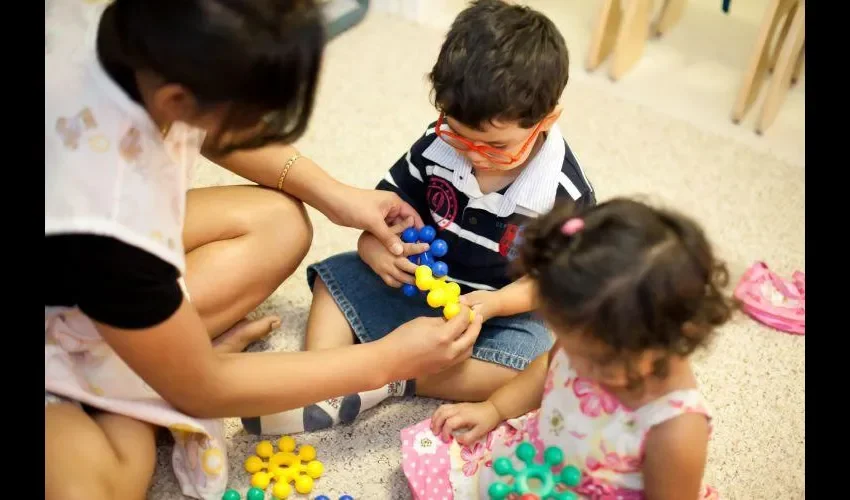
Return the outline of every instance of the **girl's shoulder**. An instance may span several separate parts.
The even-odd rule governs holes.
[[[682,415],[691,414],[698,414],[704,416],[708,421],[710,426],[712,419],[712,412],[707,401],[697,388],[672,391],[638,408],[634,413],[643,428],[648,430]]]

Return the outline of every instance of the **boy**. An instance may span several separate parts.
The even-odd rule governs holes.
[[[551,209],[556,199],[568,199],[582,207],[595,205],[595,193],[556,125],[562,110],[558,102],[568,80],[569,61],[565,41],[549,18],[529,8],[495,0],[480,0],[469,6],[454,21],[430,75],[438,118],[378,184],[377,189],[393,191],[417,209],[425,223],[439,228],[438,237],[448,242],[449,253],[441,259],[449,266],[448,280],[461,284],[463,303],[472,307],[485,323],[469,358],[434,376],[392,383],[379,389],[325,401],[311,406],[265,417],[242,419],[247,431],[259,434],[276,434],[318,430],[339,422],[350,423],[358,414],[390,396],[417,395],[459,401],[482,401],[552,345],[551,335],[533,315],[532,293],[526,279],[512,280],[508,265],[522,225]],[[404,283],[413,283],[416,266],[406,257],[429,249],[426,244],[406,244],[404,257],[392,256],[372,234],[362,233],[357,251],[337,255],[308,268],[308,277],[314,296],[307,327],[307,350],[319,350],[378,340],[399,324],[418,316],[438,316],[441,310],[430,308],[422,297],[405,297],[399,289]],[[404,220],[396,227],[399,232],[412,223]]]

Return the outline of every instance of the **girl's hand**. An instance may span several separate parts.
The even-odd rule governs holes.
[[[477,403],[467,403],[442,405],[436,410],[431,420],[431,432],[442,438],[444,442],[449,442],[454,432],[463,429],[467,429],[464,433],[457,435],[457,441],[463,445],[469,445],[479,440],[498,425],[502,419],[495,405],[489,401]]]
[[[501,316],[502,300],[500,293],[497,291],[480,290],[471,292],[460,297],[460,303],[474,309],[476,313],[482,315],[482,321],[486,321],[491,318]]]
[[[387,191],[350,188],[336,198],[333,210],[326,214],[336,224],[363,230],[368,232],[375,236],[393,256],[401,256],[405,249],[404,245],[393,226],[402,220],[412,219],[414,226],[418,229],[424,226],[421,218],[414,208],[400,198],[397,194]]]
[[[358,255],[387,285],[396,288],[401,287],[403,283],[414,284],[415,280],[414,275],[417,266],[409,260],[408,256],[418,254],[428,250],[430,246],[426,243],[402,243],[403,251],[401,256],[396,256],[390,253],[386,247],[372,233],[364,232],[358,242]],[[408,220],[391,228],[390,230],[395,236],[414,223],[413,218],[408,218]]]

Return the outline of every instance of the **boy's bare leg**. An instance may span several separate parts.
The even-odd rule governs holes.
[[[354,394],[343,395],[302,408],[295,409],[269,416],[242,419],[245,429],[254,434],[290,434],[327,428],[339,423],[350,423],[361,413],[375,406],[388,397],[409,395],[413,394],[414,384],[410,381],[397,381],[383,387]],[[313,300],[307,323],[306,350],[321,350],[350,345],[354,342],[354,335],[349,324],[320,277],[317,277],[313,288]]]
[[[344,315],[337,305],[326,286],[321,278],[317,276],[313,288],[313,299],[307,323],[305,350],[322,350],[354,344],[354,334]]]
[[[520,372],[507,367],[477,359],[470,358],[439,373],[416,379],[416,395],[452,401],[469,402],[484,401],[497,389],[516,376]]]

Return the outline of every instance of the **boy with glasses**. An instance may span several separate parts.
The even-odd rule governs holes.
[[[542,322],[530,315],[534,307],[529,281],[512,277],[509,265],[524,224],[551,209],[557,199],[570,199],[582,208],[596,204],[594,191],[556,124],[563,110],[558,102],[568,80],[569,60],[565,41],[550,19],[530,8],[495,0],[474,2],[455,19],[430,75],[439,116],[378,184],[377,189],[392,190],[417,209],[425,223],[439,229],[436,237],[448,243],[448,253],[439,259],[448,265],[447,280],[461,285],[461,303],[471,307],[484,323],[470,358],[437,375],[396,382],[364,393],[348,395],[276,415],[242,420],[247,430],[261,435],[311,431],[351,421],[360,413],[390,396],[418,395],[457,401],[481,401],[552,346],[552,337]],[[440,308],[430,308],[422,295],[407,298],[398,288],[415,282],[416,256],[430,247],[423,243],[406,243],[404,257],[393,256],[369,233],[361,234],[357,252],[343,253],[308,267],[308,280],[314,295],[307,327],[307,350],[330,349],[358,342],[378,341],[398,325],[418,316],[440,316]],[[412,221],[398,221],[400,234]]]

